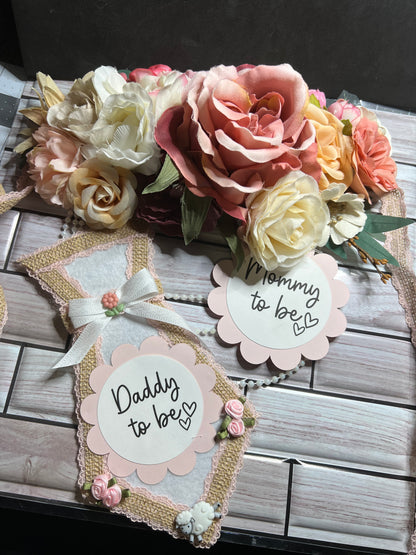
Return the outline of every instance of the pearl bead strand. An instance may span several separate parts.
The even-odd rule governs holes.
[[[253,389],[257,389],[271,385],[276,384],[286,379],[297,372],[301,368],[305,366],[305,362],[302,360],[293,370],[284,371],[277,375],[275,375],[270,378],[254,380],[248,379],[244,379],[239,382],[238,383],[239,388],[242,389],[248,388],[248,390]]]

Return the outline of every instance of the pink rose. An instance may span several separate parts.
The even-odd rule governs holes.
[[[139,82],[143,77],[147,75],[158,76],[163,73],[168,73],[173,70],[168,66],[163,64],[157,64],[146,68],[136,68],[130,72],[128,80],[130,81]]]
[[[71,175],[83,161],[83,158],[80,151],[80,143],[70,135],[53,127],[43,124],[32,134],[38,144],[27,154],[28,169],[28,173],[35,182],[35,190],[45,201],[51,204],[63,205],[66,186]]]
[[[361,110],[356,106],[343,99],[339,99],[330,105],[328,109],[337,119],[342,120],[349,120],[354,128],[357,125],[361,118]]]
[[[103,474],[95,477],[91,486],[91,493],[93,497],[97,500],[102,500],[106,494],[108,487],[108,483],[112,476],[108,474]]]
[[[321,109],[322,108],[326,107],[326,97],[325,93],[317,89],[310,89],[309,91],[309,95],[311,95],[313,94],[318,101],[320,105]]]
[[[244,407],[243,403],[237,399],[232,399],[228,401],[227,401],[224,407],[224,409],[226,413],[227,414],[233,418],[237,419],[241,419],[242,415],[243,415]]]
[[[391,150],[391,146],[387,137],[380,132],[377,122],[363,117],[353,131],[354,150],[352,160],[355,171],[355,175],[351,188],[354,192],[364,194],[368,199],[368,194],[367,189],[371,189],[378,195],[379,195],[397,188],[396,177],[397,170],[395,162],[390,156]]]
[[[321,170],[316,158],[315,132],[312,125],[304,116],[308,100],[308,89],[300,74],[287,64],[275,66],[219,66],[193,74],[185,90],[186,98],[183,104],[167,110],[158,121],[155,133],[156,140],[162,149],[166,150],[183,176],[190,191],[196,195],[213,197],[224,211],[237,218],[245,220],[246,212],[244,201],[248,194],[272,185],[281,177],[292,170],[301,170],[319,179]]]
[[[122,498],[122,492],[120,487],[116,484],[107,489],[107,490],[103,498],[102,499],[103,504],[108,508],[111,508],[119,504]]]
[[[230,422],[230,423],[227,428],[227,430],[231,436],[235,437],[239,437],[243,435],[245,431],[245,427],[244,422],[240,419],[235,419]]]

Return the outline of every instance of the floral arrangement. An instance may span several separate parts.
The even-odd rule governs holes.
[[[289,269],[313,249],[324,247],[346,259],[349,247],[358,252],[363,260],[372,262],[384,282],[390,275],[378,267],[387,263],[398,264],[382,244],[384,232],[412,223],[410,219],[388,217],[369,211],[380,196],[397,188],[395,163],[392,158],[389,135],[372,112],[344,98],[329,103],[321,90],[310,90],[300,74],[287,64],[272,66],[247,64],[240,66],[217,66],[205,71],[180,72],[163,65],[123,72],[104,65],[75,80],[68,94],[63,94],[51,78],[41,73],[37,75],[40,104],[21,111],[33,124],[26,140],[15,149],[26,157],[26,172],[19,186],[29,177],[35,190],[46,202],[61,205],[86,222],[90,229],[117,229],[135,217],[156,225],[166,234],[183,237],[186,245],[204,232],[220,231],[240,265],[247,252],[267,269]]]

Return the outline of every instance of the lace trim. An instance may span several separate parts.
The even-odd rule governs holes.
[[[392,274],[392,283],[398,294],[399,302],[405,312],[405,319],[411,333],[411,339],[412,343],[416,348],[416,277],[413,270],[413,257],[411,251],[411,246],[407,226],[399,229],[386,233],[386,247],[397,260],[400,266],[390,266],[389,268]],[[383,197],[381,211],[384,214],[401,217],[406,217],[406,208],[404,194],[401,189],[397,189]]]
[[[34,185],[30,185],[19,191],[13,191],[9,193],[5,193],[3,187],[1,187],[0,192],[0,214],[4,213],[13,207],[23,198],[30,194],[34,188]]]

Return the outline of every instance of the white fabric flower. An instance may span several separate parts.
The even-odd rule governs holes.
[[[184,90],[188,80],[185,74],[175,70],[170,72],[157,75],[144,74],[138,82],[149,94],[153,98],[154,106],[155,120],[157,121],[164,111],[171,107],[181,104]]]
[[[333,186],[325,190],[321,193],[323,199],[327,204],[330,214],[330,219],[328,229],[331,240],[337,245],[339,245],[358,234],[364,227],[366,220],[366,215],[364,209],[364,198],[360,195],[349,193],[345,193],[347,187],[341,183]]]
[[[90,145],[85,145],[82,152],[86,158],[96,157],[118,166],[147,175],[151,175],[159,170],[160,164],[161,152],[154,139],[154,122],[153,103],[148,93],[138,83],[125,83],[122,92],[108,96],[102,107],[100,114],[90,134]]]
[[[95,70],[92,80],[96,91],[102,103],[104,103],[110,95],[121,93],[126,82],[125,80],[114,67],[106,66],[101,66]]]
[[[47,120],[49,125],[63,130],[68,132],[84,142],[88,142],[91,130],[96,121],[102,105],[101,99],[97,93],[93,83],[94,72],[89,72],[83,78],[75,80],[69,92],[63,101],[50,107],[47,114]]]
[[[329,220],[329,210],[322,198],[316,180],[300,171],[293,171],[282,178],[273,186],[248,195],[246,202],[248,213],[247,225],[244,239],[248,245],[252,254],[261,265],[268,270],[279,268],[284,270],[292,267],[305,255],[312,251],[315,247],[324,245],[327,240],[327,228]]]

